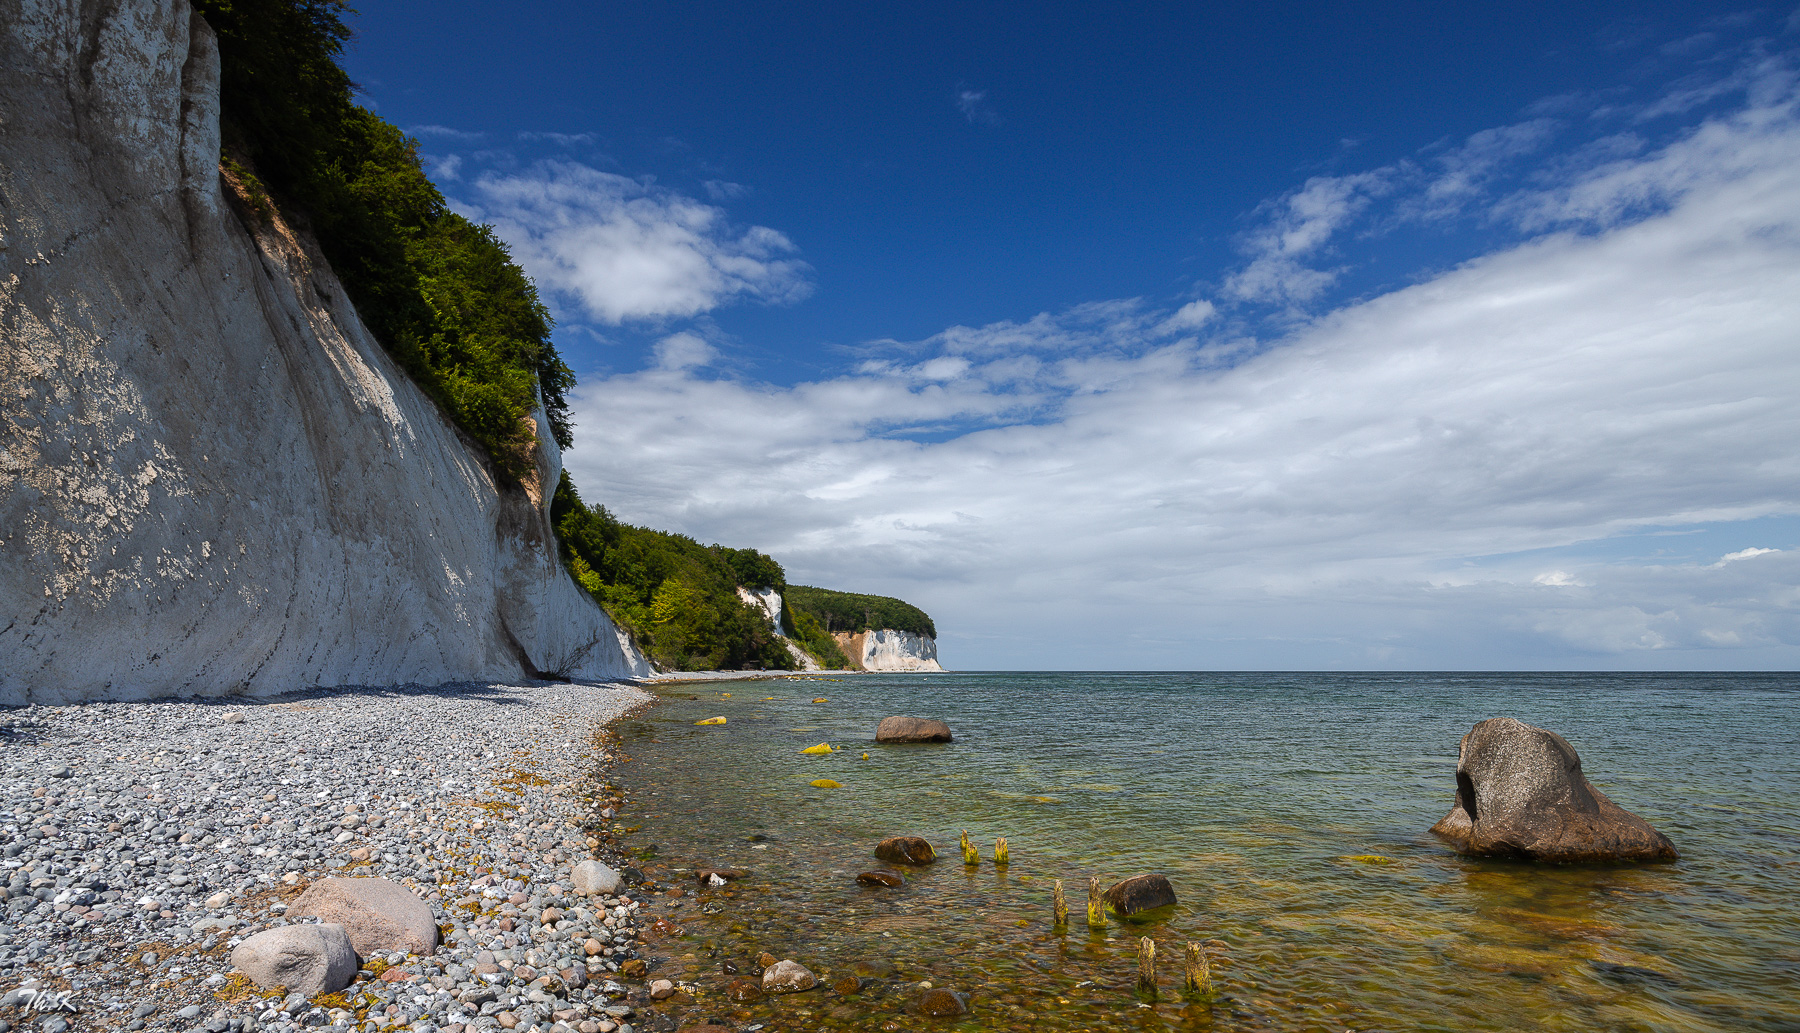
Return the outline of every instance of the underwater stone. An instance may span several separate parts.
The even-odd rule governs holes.
[[[952,733],[946,722],[936,719],[928,719],[900,716],[890,716],[879,722],[876,734],[876,743],[941,743],[953,741]]]

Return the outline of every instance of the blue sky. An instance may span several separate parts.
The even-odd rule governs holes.
[[[1662,5],[1078,5],[434,5],[430,19],[402,6],[365,4],[347,65],[373,107],[417,136],[447,197],[507,238],[557,314],[559,347],[582,378],[570,467],[586,492],[628,519],[775,553],[798,581],[902,595],[934,613],[952,667],[1788,668],[1800,661],[1800,476],[1793,399],[1800,371],[1800,127],[1794,77],[1800,18],[1791,8]]]

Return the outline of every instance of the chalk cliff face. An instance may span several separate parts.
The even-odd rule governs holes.
[[[877,629],[854,634],[837,633],[833,635],[847,657],[863,669],[871,671],[943,672],[938,660],[935,639],[915,633],[888,629]]]
[[[183,694],[271,693],[306,686],[515,678],[536,669],[596,678],[648,673],[643,657],[560,567],[540,485],[556,484],[561,460],[541,418],[537,475],[527,490],[498,487],[481,457],[373,341],[316,249],[279,222],[245,218],[218,173],[218,57],[211,31],[178,0],[0,0],[0,238],[0,704]]]
[[[784,604],[782,595],[773,588],[751,589],[739,585],[737,591],[743,601],[760,612],[770,621],[775,633],[801,671],[817,671],[822,669],[817,661],[801,647],[786,636],[782,629],[782,609]]]

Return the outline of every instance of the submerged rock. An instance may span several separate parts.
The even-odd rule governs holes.
[[[1448,814],[1430,829],[1461,853],[1473,856],[1496,856],[1565,863],[1677,860],[1678,854],[1671,842],[1642,819],[1617,806],[1585,779],[1577,752],[1561,735],[1509,718],[1494,718],[1477,723],[1461,742],[1455,803]]]
[[[952,733],[946,722],[936,719],[926,719],[902,716],[890,716],[879,722],[875,737],[878,743],[940,743],[953,741]]]
[[[1120,916],[1129,916],[1141,912],[1178,903],[1177,899],[1167,878],[1160,874],[1141,874],[1114,884],[1104,895],[1107,906]]]
[[[856,879],[859,884],[867,886],[899,887],[904,885],[904,878],[897,873],[882,871],[870,871],[859,874]]]
[[[763,992],[780,994],[799,992],[809,990],[817,985],[817,980],[812,972],[794,960],[781,960],[768,967],[763,974],[762,985]]]
[[[330,877],[315,882],[297,898],[288,915],[293,918],[313,917],[344,927],[357,954],[366,957],[379,952],[399,951],[419,955],[430,954],[438,944],[439,931],[430,905],[401,884],[379,877],[347,878]]]
[[[731,981],[726,988],[727,997],[732,1001],[738,1003],[750,1003],[760,999],[763,995],[760,985],[755,981],[744,978],[739,978]]]
[[[967,1014],[968,1010],[966,999],[962,994],[943,988],[926,989],[914,1002],[915,1009],[920,1015],[937,1018],[954,1017]]]
[[[874,853],[877,859],[899,864],[924,865],[933,863],[936,859],[935,852],[930,844],[924,839],[914,836],[898,836],[886,838],[877,845]]]
[[[249,979],[264,988],[282,986],[307,998],[322,994],[335,993],[351,983],[358,969],[358,958],[344,927],[336,924],[303,924],[269,929],[251,936],[238,945],[231,954],[231,963]]]

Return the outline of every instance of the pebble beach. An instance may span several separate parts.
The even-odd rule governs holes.
[[[651,699],[635,686],[548,683],[313,691],[259,700],[170,700],[0,710],[0,1032],[171,1029],[221,1033],[308,1028],[437,1031],[512,1029],[567,1033],[635,1033],[633,1000],[646,992],[637,955],[656,904],[613,845],[610,721]],[[284,913],[309,885],[326,877],[374,877],[398,882],[428,904],[444,941],[434,953],[362,957],[355,982],[340,992],[308,999],[258,986],[233,971],[230,951],[248,936],[294,923]],[[578,896],[570,879],[573,867],[590,859],[616,865],[627,877],[613,895]]]

